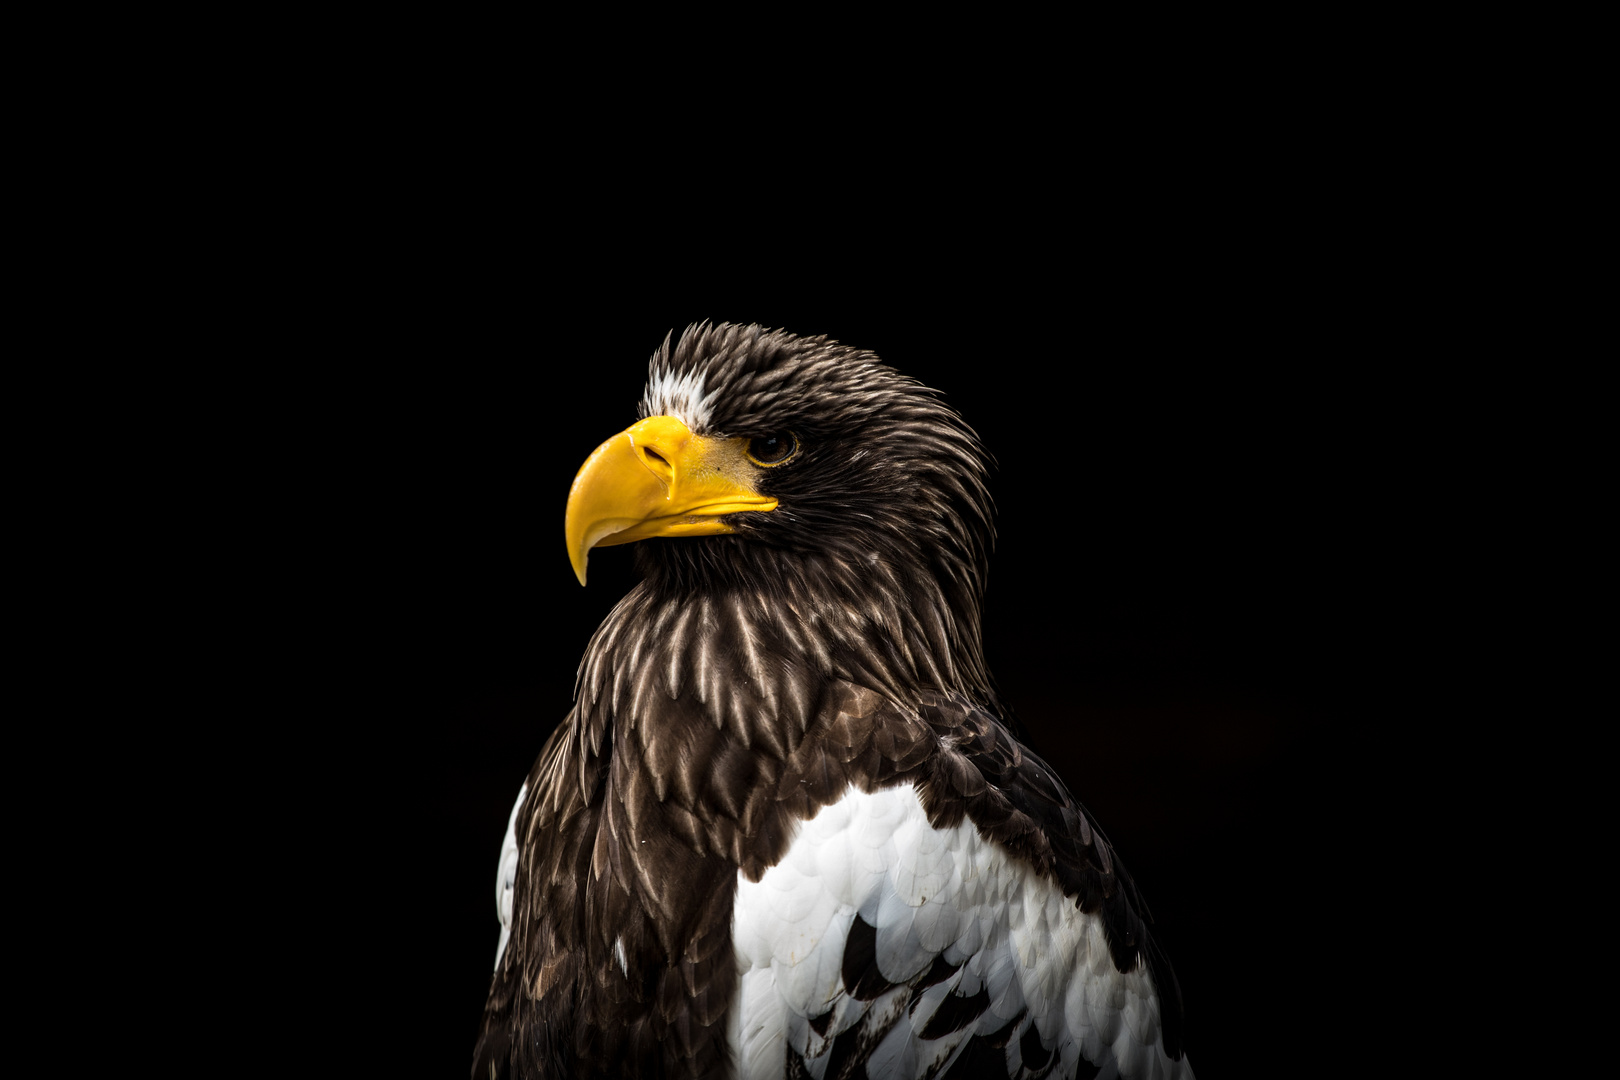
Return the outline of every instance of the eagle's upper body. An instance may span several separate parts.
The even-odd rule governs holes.
[[[573,710],[543,748],[514,807],[496,884],[502,939],[473,1071],[484,1076],[851,1077],[1187,1077],[1176,976],[1144,925],[1148,912],[1102,833],[1052,770],[1013,737],[983,661],[979,620],[994,533],[984,455],[973,432],[931,391],[858,349],[749,326],[701,325],[655,352],[639,422],[592,453],[569,495],[568,550],[582,581],[589,547],[642,540],[635,555],[644,577],[598,629],[580,667]]]

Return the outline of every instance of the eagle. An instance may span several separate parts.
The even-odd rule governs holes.
[[[1180,989],[1139,892],[1099,827],[1050,766],[1021,743],[984,661],[980,625],[994,528],[985,449],[943,397],[862,349],[754,325],[698,323],[654,351],[637,421],[589,454],[569,493],[565,521],[567,552],[582,586],[592,548],[633,543],[641,579],[598,628],[578,669],[573,709],[544,745],[513,806],[497,873],[500,945],[473,1063],[473,1077],[896,1078],[1188,1077]]]

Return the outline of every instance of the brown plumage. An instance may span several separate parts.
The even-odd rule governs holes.
[[[1144,924],[1148,911],[1100,832],[1048,766],[1014,739],[984,664],[978,626],[993,530],[983,454],[973,433],[931,392],[863,352],[818,339],[725,324],[697,327],[655,353],[644,416],[684,407],[696,432],[757,439],[790,431],[801,448],[792,462],[763,474],[776,510],[732,515],[733,534],[639,542],[635,556],[644,577],[597,631],[581,665],[573,708],[532,767],[514,828],[518,851],[510,942],[496,967],[472,1075],[728,1077],[735,1069],[726,1029],[740,981],[731,932],[740,879],[755,883],[783,858],[800,825],[846,792],[915,786],[933,828],[954,828],[964,821],[1101,921],[1114,965],[1123,973],[1145,960],[1160,997],[1165,1051],[1180,1058],[1179,989]],[[1019,1017],[984,1031],[988,991],[950,996],[920,1030],[926,1040],[980,1025],[955,1059],[954,1076],[1008,1061],[1008,1043],[1020,1039],[1027,1075],[1042,1075],[1058,1061]],[[957,971],[943,959],[900,983],[879,971],[871,924],[855,918],[840,961],[844,992],[864,1002],[903,985],[911,1000]],[[835,1033],[824,1077],[865,1075],[863,1061],[889,1028]],[[825,1036],[831,1011],[808,1018]],[[702,398],[680,393],[702,375]],[[806,1065],[788,1050],[788,1075]]]

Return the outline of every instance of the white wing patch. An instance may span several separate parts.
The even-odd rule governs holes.
[[[834,1038],[861,1025],[874,1034],[900,1017],[867,1059],[868,1077],[915,1080],[947,1070],[975,1035],[1001,1031],[1022,1013],[1005,1049],[1009,1077],[1022,1074],[1024,1037],[1033,1023],[1044,1052],[1059,1053],[1051,1076],[1075,1077],[1082,1059],[1101,1067],[1100,1078],[1192,1079],[1187,1060],[1172,1061],[1163,1049],[1159,1002],[1145,963],[1122,975],[1114,967],[1099,918],[1083,913],[1058,887],[980,836],[970,819],[953,829],[932,828],[914,787],[902,786],[868,794],[853,787],[803,825],[785,857],[755,884],[740,874],[734,916],[734,945],[742,981],[729,1018],[731,1046],[742,1078],[781,1077],[787,1051],[802,1056],[809,1076],[823,1080]],[[867,1002],[848,994],[841,968],[848,936],[857,915],[876,930],[876,966],[887,981],[902,984]],[[972,998],[983,991],[990,1001],[982,1014],[958,1031],[928,1040],[920,1035],[949,994]],[[907,1018],[912,983],[929,970],[937,956],[959,969],[924,992]],[[819,1034],[809,1021],[830,1013]]]
[[[705,432],[711,419],[713,396],[704,394],[705,373],[698,371],[691,371],[679,376],[659,367],[652,374],[644,395],[644,402],[648,416],[669,415],[681,420],[690,430],[700,433]]]
[[[503,954],[509,940],[513,918],[513,905],[518,859],[518,847],[515,835],[515,820],[527,793],[527,784],[525,781],[513,806],[503,843],[497,871],[496,892],[497,915],[501,926],[501,931],[494,969],[499,970]]]

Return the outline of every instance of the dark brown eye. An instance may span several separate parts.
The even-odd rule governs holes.
[[[747,457],[755,464],[766,467],[770,467],[783,464],[796,454],[799,446],[797,439],[793,434],[784,432],[761,438],[750,439],[745,452]]]

